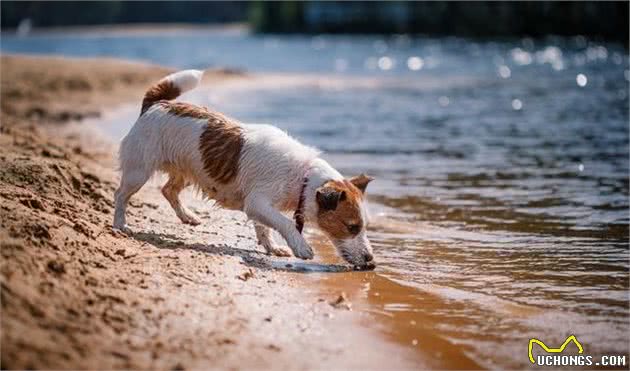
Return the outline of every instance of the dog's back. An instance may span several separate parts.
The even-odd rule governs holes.
[[[202,71],[186,70],[167,76],[148,90],[143,100],[140,116],[120,145],[120,167],[123,173],[120,189],[132,191],[146,182],[155,171],[164,171],[184,185],[193,184],[209,198],[214,199],[222,206],[233,209],[242,209],[244,198],[253,191],[265,192],[274,203],[280,206],[285,202],[286,195],[299,187],[305,164],[319,155],[317,151],[301,144],[273,126],[242,124],[220,113],[187,103],[171,101],[183,93],[196,87],[201,79]]]

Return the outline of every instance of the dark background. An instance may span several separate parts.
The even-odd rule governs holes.
[[[30,19],[35,27],[132,23],[195,23],[200,24],[234,22],[247,22],[256,32],[299,33],[410,33],[480,37],[501,36],[583,35],[628,43],[628,2],[404,2],[393,1],[357,2],[319,2],[313,1],[297,2],[289,1],[267,2],[191,2],[187,1],[141,2],[110,1],[106,2],[23,2],[1,1],[1,28],[15,28],[23,19]]]

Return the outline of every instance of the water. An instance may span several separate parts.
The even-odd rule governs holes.
[[[558,347],[569,334],[576,334],[588,354],[627,353],[629,322],[629,240],[628,53],[620,45],[596,43],[581,37],[477,41],[455,38],[429,38],[357,36],[254,36],[241,32],[185,32],[161,35],[61,35],[18,38],[3,35],[2,51],[130,58],[183,68],[230,66],[255,72],[292,74],[259,79],[245,87],[195,92],[189,99],[214,107],[246,122],[266,122],[281,127],[304,142],[324,149],[326,158],[346,175],[367,172],[378,179],[368,187],[373,215],[369,232],[380,268],[373,273],[314,274],[313,278],[337,290],[340,286],[360,297],[359,308],[383,323],[392,339],[423,352],[436,367],[526,367],[528,338],[535,337]],[[335,261],[321,245],[323,259]]]

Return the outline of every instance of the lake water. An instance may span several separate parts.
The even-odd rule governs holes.
[[[218,109],[243,121],[273,123],[308,144],[320,147],[328,160],[344,174],[369,173],[378,179],[369,186],[372,217],[370,234],[379,268],[374,272],[310,275],[334,290],[342,287],[358,300],[357,308],[384,325],[383,331],[393,340],[422,352],[432,366],[444,368],[511,368],[528,366],[527,341],[533,336],[556,348],[572,333],[580,340],[587,354],[627,354],[629,338],[629,211],[628,52],[620,45],[595,42],[582,37],[477,41],[458,38],[432,38],[360,36],[254,36],[244,32],[187,31],[178,33],[125,35],[71,34],[43,35],[20,38],[2,34],[2,52],[53,53],[71,56],[108,56],[148,61],[180,68],[231,67],[259,73],[263,76],[248,86],[195,92],[189,99]],[[337,261],[324,246],[323,261]],[[264,78],[269,72],[285,77]]]

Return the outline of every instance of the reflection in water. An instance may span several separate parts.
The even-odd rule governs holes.
[[[51,52],[72,55],[103,55],[140,59],[185,68],[224,65],[255,71],[298,73],[293,76],[252,78],[243,88],[196,90],[183,99],[214,107],[246,122],[269,122],[326,151],[325,157],[346,175],[368,172],[377,178],[368,189],[373,217],[369,229],[378,267],[375,272],[331,272],[328,265],[306,265],[304,279],[322,282],[332,295],[345,290],[357,311],[366,313],[366,322],[375,323],[393,340],[418,351],[431,367],[472,369],[481,367],[512,368],[528,366],[527,347],[530,336],[559,345],[571,334],[577,335],[588,354],[626,354],[629,337],[628,264],[629,205],[628,84],[630,77],[627,52],[621,45],[597,44],[582,37],[475,42],[467,39],[354,36],[256,36],[245,34],[183,33],[177,36],[107,36],[3,37],[2,51]],[[330,247],[314,236],[319,263],[340,263]],[[112,134],[119,138],[138,114],[135,107],[129,121],[117,120]]]
[[[394,341],[419,350],[424,362],[433,368],[521,368],[529,366],[527,357],[523,357],[530,337],[541,337],[553,342],[561,341],[570,333],[580,333],[589,354],[624,353],[627,339],[627,274],[620,271],[615,278],[609,278],[604,274],[583,274],[588,278],[582,279],[579,270],[573,271],[567,267],[570,263],[555,267],[552,261],[539,264],[547,267],[529,266],[529,262],[546,259],[529,257],[526,253],[512,259],[508,254],[487,252],[486,256],[468,257],[440,242],[432,242],[430,237],[423,241],[422,254],[409,254],[405,239],[380,239],[372,238],[373,243],[380,246],[379,266],[375,272],[315,273],[304,278],[322,283],[331,297],[342,290],[349,295],[354,310],[367,313],[366,323],[371,325],[375,322],[382,325],[382,331]],[[311,238],[322,262],[338,262],[333,249],[320,235]],[[403,233],[411,226],[394,223],[389,229]],[[448,231],[432,230],[427,235],[440,234]],[[614,280],[618,286],[617,290],[608,289]]]

